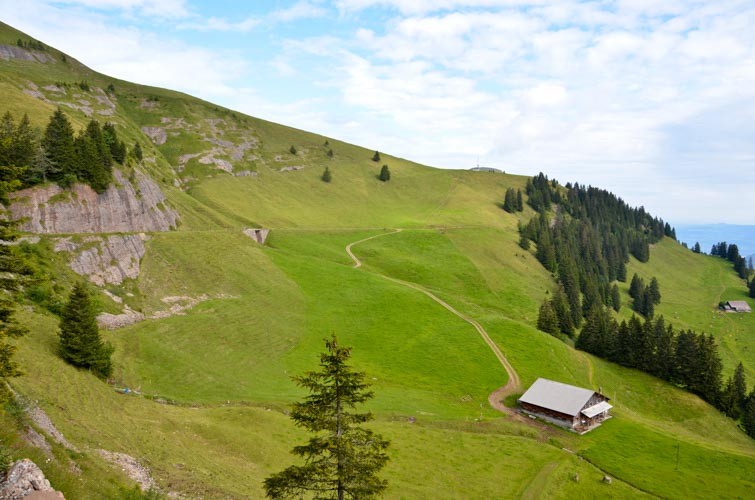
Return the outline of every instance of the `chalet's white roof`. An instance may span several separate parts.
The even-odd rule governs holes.
[[[577,416],[595,392],[591,390],[573,386],[566,384],[542,378],[538,378],[522,396],[518,401],[546,408],[572,416]]]
[[[727,301],[730,306],[738,311],[751,311],[751,309],[749,305],[746,301]]]
[[[610,410],[613,406],[605,401],[604,401],[585,409],[581,413],[587,417],[591,418],[603,412]]]

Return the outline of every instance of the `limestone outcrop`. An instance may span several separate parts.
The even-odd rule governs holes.
[[[80,275],[85,276],[93,283],[101,286],[107,284],[120,284],[126,279],[136,279],[140,271],[140,262],[146,251],[144,243],[148,238],[145,233],[137,234],[113,235],[105,237],[87,237],[83,243],[79,244],[73,242],[71,237],[59,238],[54,247],[56,251],[66,251],[72,253],[69,263],[70,268]]]
[[[6,45],[2,44],[0,47],[0,60],[10,60],[12,59],[45,63],[54,63],[55,59],[52,55],[42,52],[11,45]]]
[[[137,170],[130,182],[119,170],[114,170],[114,181],[104,193],[98,194],[87,185],[77,184],[70,190],[64,190],[56,185],[31,188],[16,192],[9,196],[11,200],[10,209],[13,219],[22,219],[19,229],[25,232],[44,234],[77,233],[117,233],[167,231],[175,228],[179,220],[178,213],[165,205],[165,196],[155,182]]]
[[[0,483],[0,498],[10,500],[20,500],[28,497],[50,499],[64,499],[63,494],[54,490],[42,471],[35,463],[28,459],[24,459],[13,463],[7,472],[4,479]]]

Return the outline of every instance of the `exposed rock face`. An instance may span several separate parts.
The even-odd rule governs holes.
[[[69,264],[71,268],[80,275],[87,276],[90,281],[100,286],[107,284],[120,284],[126,279],[137,279],[140,269],[140,261],[146,251],[144,244],[147,237],[143,232],[139,234],[119,235],[111,235],[106,238],[94,238],[86,243],[94,242],[95,245],[76,253],[80,247],[68,237],[59,239],[54,246],[56,251],[68,251],[74,254]]]
[[[0,484],[0,499],[14,500],[18,500],[26,498],[33,494],[35,498],[63,499],[63,495],[52,488],[49,481],[45,478],[44,474],[35,463],[28,459],[23,459],[14,463],[8,471],[4,480]]]
[[[164,144],[167,140],[167,133],[164,127],[153,127],[145,126],[141,128],[142,132],[150,138],[156,145],[160,145]]]
[[[55,58],[48,54],[41,52],[31,50],[16,46],[8,45],[0,45],[0,59],[5,60],[9,60],[14,59],[44,63],[50,63],[55,62]]]
[[[19,225],[19,230],[26,232],[51,234],[62,233],[99,233],[167,231],[176,227],[179,217],[176,211],[164,206],[165,197],[161,190],[149,177],[137,171],[133,186],[119,170],[114,170],[114,183],[103,193],[99,195],[87,185],[77,184],[69,191],[65,191],[56,185],[26,189],[12,194],[10,210],[14,219],[27,219]]]

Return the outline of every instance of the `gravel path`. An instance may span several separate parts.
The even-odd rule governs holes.
[[[496,410],[510,415],[519,416],[513,409],[507,407],[502,403],[505,397],[517,391],[520,387],[520,380],[517,373],[498,346],[490,337],[484,328],[475,320],[461,313],[452,306],[418,284],[401,280],[382,274],[377,274],[385,279],[420,292],[427,296],[461,319],[473,326],[491,350],[505,370],[508,376],[508,380],[506,384],[490,394],[488,398],[489,404]],[[355,269],[361,267],[362,263],[352,252],[352,246],[376,238],[398,233],[402,229],[397,229],[389,233],[383,233],[356,241],[346,246],[345,250],[353,261]]]

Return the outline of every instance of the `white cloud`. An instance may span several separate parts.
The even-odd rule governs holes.
[[[177,28],[200,31],[241,32],[247,32],[259,26],[268,26],[296,21],[302,19],[311,19],[321,17],[327,13],[326,9],[308,0],[300,0],[291,6],[274,10],[262,16],[250,16],[238,21],[232,21],[224,18],[212,17],[202,20],[196,20],[180,24]]]
[[[212,51],[172,40],[163,34],[107,25],[103,4],[127,13],[142,12],[157,1],[109,0],[84,16],[35,1],[23,12],[11,2],[0,0],[10,23],[79,57],[99,70],[136,81],[180,89],[265,118],[308,129],[437,166],[463,168],[473,166],[479,153],[483,164],[528,174],[544,171],[560,179],[591,183],[614,190],[633,203],[644,205],[668,219],[710,221],[717,212],[706,213],[693,198],[712,201],[721,213],[736,214],[752,224],[754,215],[738,209],[755,182],[755,7],[749,0],[608,0],[599,2],[490,0],[370,0],[300,1],[259,16],[237,19],[184,17],[194,28],[229,32],[266,32],[257,27],[315,17],[326,19],[308,26],[309,37],[277,41],[268,47],[268,57],[253,64],[271,69],[265,79],[283,83],[272,90],[235,88],[252,64],[234,52]],[[325,16],[334,7],[345,15],[335,20]],[[172,9],[189,11],[191,7],[176,0]],[[281,32],[267,31],[272,40]]]
[[[234,55],[193,46],[132,27],[108,24],[102,16],[95,14],[87,15],[79,11],[73,12],[48,5],[42,2],[28,2],[29,9],[4,10],[14,1],[0,0],[0,8],[9,14],[4,21],[77,58],[87,65],[101,72],[118,78],[150,85],[170,88],[208,97],[230,95],[234,90],[229,82],[246,68],[249,63]]]
[[[137,12],[144,15],[171,18],[186,17],[189,13],[185,0],[62,0],[56,3],[63,5],[76,5],[104,10],[120,10],[124,11]]]
[[[530,89],[527,93],[528,99],[533,106],[554,106],[559,105],[565,102],[567,98],[567,91],[563,86],[555,84],[541,83]]]

